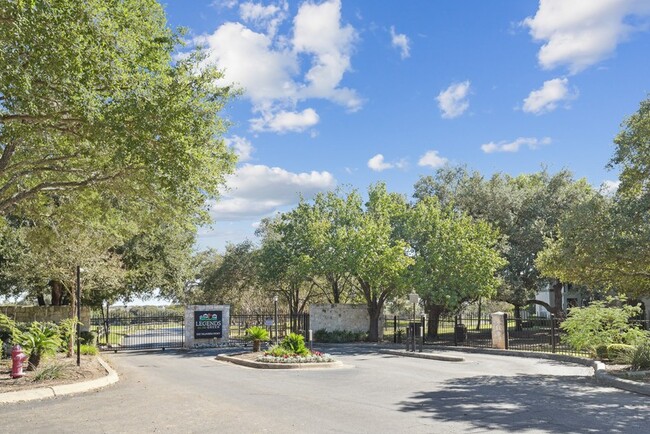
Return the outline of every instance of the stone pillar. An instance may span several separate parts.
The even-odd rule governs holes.
[[[496,349],[508,349],[507,340],[507,331],[506,314],[502,312],[496,312],[491,314],[492,332],[492,347]]]
[[[185,310],[185,342],[184,347],[189,349],[199,347],[213,347],[229,341],[230,305],[188,305]],[[220,316],[220,325],[218,320],[214,318],[215,314]],[[214,336],[219,334],[220,337]],[[202,320],[201,316],[205,316]],[[203,335],[208,337],[201,337]]]

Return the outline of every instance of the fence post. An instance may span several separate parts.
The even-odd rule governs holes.
[[[457,314],[454,318],[454,329],[453,333],[454,339],[454,346],[456,346],[458,345],[457,336],[456,330],[458,325],[458,318]]]
[[[507,314],[500,312],[496,312],[491,314],[492,331],[492,347],[496,349],[508,349],[508,335],[507,318]]]
[[[426,333],[425,332],[426,317],[424,314],[421,318],[421,328],[422,340],[422,344],[424,344],[425,340]]]
[[[508,330],[507,313],[504,313],[503,318],[504,327],[505,333],[505,349],[508,350],[509,348],[509,334]]]
[[[556,328],[555,317],[552,313],[550,317],[551,319],[551,339],[552,353],[556,353]]]

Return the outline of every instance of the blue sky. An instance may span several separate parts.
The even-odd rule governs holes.
[[[294,207],[300,193],[307,198],[342,185],[365,191],[370,184],[384,180],[390,189],[411,196],[415,181],[444,164],[463,164],[488,176],[498,171],[514,175],[537,171],[544,165],[554,172],[566,167],[598,188],[601,184],[616,185],[617,173],[604,168],[614,151],[612,140],[624,118],[635,112],[650,90],[650,0],[505,0],[501,1],[357,0],[297,1],[163,0],[170,25],[188,27],[188,43],[203,45],[210,53],[208,60],[226,71],[224,84],[235,83],[245,91],[223,114],[233,123],[225,138],[241,157],[236,172],[229,180],[221,201],[212,205],[213,225],[200,231],[198,249],[212,247],[222,250],[226,243],[254,239],[254,228],[261,218]]]

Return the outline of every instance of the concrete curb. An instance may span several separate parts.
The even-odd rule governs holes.
[[[106,376],[92,380],[85,381],[77,383],[67,384],[13,392],[7,392],[0,395],[0,404],[21,402],[24,401],[38,400],[48,398],[85,392],[102,388],[115,383],[119,380],[118,374],[102,359],[98,355],[98,361],[107,372]]]
[[[625,390],[632,392],[650,396],[650,384],[642,383],[617,377],[608,373],[605,364],[599,361],[594,361],[593,365],[594,369],[594,375],[595,379],[598,384]]]
[[[230,355],[217,355],[215,360],[223,361],[251,368],[260,369],[325,369],[342,368],[345,366],[339,361],[320,363],[267,363],[241,359],[233,356],[238,354],[232,354]]]
[[[571,356],[527,351],[501,350],[496,349],[480,348],[454,347],[442,347],[449,350],[481,354],[490,354],[508,356],[553,360],[578,364],[593,367],[594,371],[594,378],[597,384],[610,387],[650,396],[650,384],[642,383],[617,377],[607,372],[605,364],[599,361],[583,358]]]
[[[461,362],[465,361],[465,358],[457,356],[448,356],[436,354],[421,352],[410,352],[403,350],[380,350],[380,353],[408,357],[435,360],[451,362]]]

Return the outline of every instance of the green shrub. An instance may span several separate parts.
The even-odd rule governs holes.
[[[636,347],[636,348],[632,354],[631,361],[631,365],[632,369],[637,370],[645,370],[650,369],[650,339],[648,339]]]
[[[315,341],[323,343],[339,343],[356,342],[365,341],[367,338],[367,333],[360,332],[356,332],[341,330],[327,331],[324,329],[319,329],[314,333],[314,337]]]
[[[28,370],[33,370],[39,366],[42,357],[56,353],[60,347],[61,341],[58,328],[50,325],[37,322],[33,322],[27,331],[23,335],[21,341],[24,351],[29,354],[29,363]]]
[[[609,360],[615,363],[624,364],[628,364],[631,362],[632,354],[635,348],[634,346],[625,344],[611,344],[607,346],[607,353]]]
[[[85,355],[89,355],[93,356],[98,354],[98,348],[93,345],[83,344],[81,345],[80,346],[80,354]]]
[[[289,356],[293,355],[292,351],[288,350],[280,345],[274,345],[265,352],[267,354],[276,357],[282,357],[286,355]]]
[[[577,351],[590,350],[596,357],[598,347],[614,344],[620,344],[635,345],[646,337],[647,333],[630,324],[629,319],[639,314],[641,307],[628,305],[616,306],[608,306],[607,303],[618,302],[611,297],[607,302],[603,301],[592,302],[589,306],[572,308],[567,319],[559,326],[567,333],[562,339]]]
[[[58,327],[60,338],[60,350],[63,351],[67,350],[70,342],[73,338],[75,334],[76,330],[77,318],[67,318],[59,323]]]
[[[80,341],[82,345],[93,345],[94,347],[96,340],[96,335],[94,332],[90,331],[81,331],[79,337]]]
[[[36,382],[56,379],[61,378],[67,369],[65,364],[58,363],[54,363],[46,366],[39,370],[34,374],[33,381]]]
[[[307,349],[305,345],[303,336],[295,333],[291,333],[285,337],[280,345],[280,346],[294,354],[302,355],[304,356],[309,354],[309,350]]]
[[[595,355],[598,360],[604,360],[609,358],[608,351],[608,345],[607,345],[602,344],[597,346],[594,350]]]
[[[246,335],[245,339],[251,341],[257,340],[264,341],[271,339],[268,332],[264,327],[258,326],[252,326],[245,330]]]

